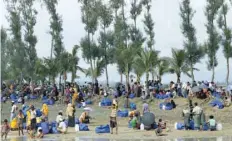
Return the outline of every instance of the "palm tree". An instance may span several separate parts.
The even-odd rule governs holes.
[[[77,57],[77,53],[79,48],[81,48],[77,45],[75,45],[72,50],[72,52],[69,57],[70,57],[70,61],[69,59],[70,63],[70,67],[69,69],[71,72],[71,82],[74,82],[74,80],[77,76],[76,74],[77,70],[82,71],[80,72],[84,72],[84,69],[79,66],[78,67],[79,57]]]
[[[142,74],[146,73],[146,82],[148,82],[149,77],[149,73],[151,70],[151,66],[154,66],[157,60],[158,52],[159,51],[151,50],[141,50],[141,52],[139,52],[137,56],[136,56],[134,61],[135,69],[137,68],[139,70],[135,70],[135,72],[139,72],[139,76],[144,75]]]
[[[49,59],[51,58],[44,58],[44,60],[45,66],[48,72],[48,74],[51,78],[54,85],[55,81],[55,79],[58,74],[59,66],[58,68],[57,61],[56,62],[55,58]]]
[[[123,46],[122,47],[118,47],[116,50],[116,54],[118,55],[115,56],[118,64],[120,66],[118,66],[120,71],[121,71],[125,74],[126,78],[126,88],[128,91],[129,78],[129,74],[132,68],[132,66],[134,62],[135,57],[138,53],[140,49],[138,48],[134,48],[131,46],[127,47],[127,48]]]
[[[47,75],[48,77],[48,72],[49,74],[47,67],[46,69],[45,63],[43,59],[37,59],[35,66],[35,73],[37,77],[37,80],[41,80],[42,84],[44,84],[44,80],[45,82]]]
[[[85,71],[86,76],[90,76],[95,79],[96,79],[101,76],[104,72],[105,62],[101,59],[97,59],[94,66],[93,70],[90,69],[92,68],[89,68],[86,70]]]
[[[229,10],[229,8],[226,2],[223,0],[222,3],[222,4],[219,16],[218,23],[219,28],[222,32],[221,37],[221,45],[223,46],[223,50],[224,56],[226,60],[227,66],[227,70],[226,83],[228,86],[229,82],[230,68],[230,66],[229,59],[232,58],[232,44],[231,46],[232,40],[232,29],[227,26],[228,25],[227,20],[227,14]]]
[[[159,81],[162,82],[162,76],[165,74],[170,72],[170,66],[169,68],[170,64],[170,60],[169,62],[170,58],[166,57],[161,57],[163,58],[159,58],[156,65],[156,73],[158,74],[156,74]]]
[[[170,60],[170,69],[171,67],[170,71],[171,73],[175,73],[177,77],[177,83],[180,83],[181,73],[185,74],[190,77],[192,76],[188,73],[190,70],[190,68],[186,62],[186,54],[184,50],[182,49],[173,49],[172,47],[172,58]],[[194,69],[196,70],[195,67]]]

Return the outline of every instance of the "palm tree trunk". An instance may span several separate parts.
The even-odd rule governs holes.
[[[176,74],[177,76],[177,83],[180,83],[180,76],[181,78],[180,74]]]
[[[59,89],[61,89],[61,74],[60,72],[59,81]]]
[[[106,74],[107,87],[109,87],[108,72],[107,65],[105,66]]]
[[[193,67],[192,62],[190,66],[191,68],[191,74],[192,82],[196,81],[195,80],[193,69]]]
[[[214,82],[215,71],[214,58],[213,60],[212,73],[212,77],[211,81]]]
[[[123,74],[124,73],[120,72],[120,80],[121,84],[123,80]]]
[[[158,79],[161,84],[162,82],[162,77],[160,76],[158,76]]]
[[[146,75],[146,87],[148,87],[148,82],[149,76],[149,72],[147,72]]]
[[[225,59],[227,60],[227,70],[226,83],[228,87],[229,81],[230,69],[229,62],[229,58]]]

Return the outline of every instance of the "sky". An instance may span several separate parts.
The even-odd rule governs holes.
[[[184,38],[181,32],[180,27],[181,23],[179,7],[181,0],[152,0],[152,7],[151,9],[152,17],[155,23],[154,29],[155,35],[155,49],[160,51],[160,56],[167,56],[171,57],[171,48],[183,49],[183,42]],[[86,34],[83,23],[81,21],[81,17],[80,4],[75,0],[60,0],[57,9],[58,13],[62,16],[63,24],[63,38],[64,46],[67,51],[71,52],[73,46],[77,44],[78,45],[82,37],[84,37]],[[49,15],[45,7],[39,3],[35,3],[35,6],[38,12],[37,19],[37,23],[35,27],[35,34],[38,38],[38,42],[36,46],[37,53],[39,57],[46,57],[50,56],[51,37],[48,33],[49,29]],[[197,31],[196,35],[199,43],[203,43],[207,40],[206,27],[205,29],[206,19],[204,13],[206,4],[206,0],[191,0],[191,4],[192,8],[196,11],[195,15],[193,19],[193,23]],[[225,82],[226,74],[226,61],[222,52],[222,49],[219,49],[217,56],[219,64],[215,70],[215,80],[219,82]],[[195,65],[196,69],[197,68],[201,70],[197,72],[194,72],[196,80],[211,80],[212,72],[207,70],[206,57],[200,61],[202,62]],[[120,81],[120,77],[118,73],[115,65],[111,65],[108,67],[109,79],[110,82],[116,82]],[[9,24],[5,17],[7,14],[6,8],[1,0],[0,6],[1,6],[1,16],[0,20],[3,27],[8,28]],[[170,82],[171,80],[176,81],[176,76],[172,74],[167,74],[162,77],[164,83]],[[143,12],[138,19],[138,27],[142,30],[144,29],[142,21],[144,17]],[[232,8],[227,16],[228,24],[232,29]],[[91,80],[88,78],[83,74],[77,71],[77,73],[82,81]],[[88,68],[89,66],[82,58],[78,64],[84,68]],[[192,80],[186,76],[182,75],[181,80],[186,82]],[[228,80],[232,81],[232,63],[230,63],[230,79]],[[130,13],[129,12],[130,0],[127,0],[127,7],[126,12]],[[99,81],[104,81],[106,77],[104,73],[99,79]],[[77,57],[81,58],[82,56],[80,50]],[[142,80],[145,79],[143,75]],[[70,76],[67,77],[70,79]],[[231,58],[230,61],[232,62]]]

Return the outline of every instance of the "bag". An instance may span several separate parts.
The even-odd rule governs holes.
[[[130,109],[132,110],[136,110],[137,108],[135,103],[130,103]]]
[[[81,103],[77,103],[76,107],[77,105],[77,108],[81,108],[82,106],[82,104]]]
[[[158,127],[158,126],[155,122],[153,125],[153,129],[159,128]]]
[[[194,121],[192,119],[189,123],[190,125],[189,129],[190,127],[190,130],[195,130]]]
[[[17,129],[18,128],[17,119],[15,118],[11,121],[10,125],[11,129]]]
[[[49,99],[47,105],[54,105],[55,101],[51,99]]]
[[[49,132],[49,124],[46,122],[42,122],[41,125],[42,130],[43,134],[48,134]]]
[[[135,93],[134,95],[133,93],[129,95],[129,98],[133,99],[134,97],[135,99]]]
[[[121,117],[128,117],[128,110],[122,111],[119,110],[117,113],[118,116]]]
[[[203,123],[202,130],[205,131],[209,130],[209,127],[207,123]]]
[[[42,113],[40,109],[36,109],[36,117],[41,117],[42,115]]]
[[[59,133],[57,129],[57,127],[52,127],[51,129],[51,133],[54,134],[58,134]]]
[[[176,130],[183,130],[184,129],[184,125],[185,124],[181,123],[176,122],[175,125],[174,125]]]
[[[103,98],[101,102],[101,106],[111,106],[112,105],[112,101],[111,100],[107,98]]]
[[[144,130],[144,125],[145,124],[141,123],[140,128],[140,130]]]
[[[80,123],[78,118],[75,119],[75,124],[79,124]]]
[[[217,132],[218,131],[221,131],[222,129],[223,128],[221,123],[218,123],[216,127]]]
[[[75,130],[76,132],[80,131],[79,124],[75,124]]]
[[[85,103],[88,105],[91,105],[92,103],[92,101],[91,100],[87,100]]]
[[[99,134],[100,133],[110,133],[110,127],[107,123],[107,125],[102,125],[95,128],[95,132]]]
[[[86,124],[81,124],[83,123],[79,124],[79,131],[89,131],[88,125]],[[78,125],[78,124],[77,123],[77,125]]]

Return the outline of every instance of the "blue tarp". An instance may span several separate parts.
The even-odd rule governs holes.
[[[103,98],[101,102],[101,106],[111,106],[112,105],[112,101],[108,98]]]
[[[128,117],[128,110],[120,111],[120,109],[117,113],[117,116],[122,117]]]
[[[221,93],[217,92],[213,92],[212,95],[216,98],[221,99],[222,98]]]
[[[173,109],[173,105],[170,103],[160,103],[159,107],[161,108],[159,109],[166,110],[172,110]],[[163,109],[163,106],[165,106],[165,109]]]
[[[131,102],[130,105],[130,109],[132,110],[136,110],[137,109],[136,104]]]
[[[91,105],[92,103],[92,101],[91,100],[87,100],[85,103],[88,105]]]
[[[155,94],[155,98],[160,99],[164,99],[171,98],[171,94]]]
[[[131,93],[129,96],[129,98],[133,99],[134,97],[135,99],[135,94]]]
[[[41,125],[41,129],[42,127],[43,134],[48,134],[49,132],[49,124],[46,122],[42,122]]]
[[[81,124],[83,123],[79,124],[79,131],[89,131],[88,125],[86,124]]]
[[[82,103],[77,103],[76,106],[77,108],[81,108],[82,107]]]
[[[40,109],[36,109],[36,117],[41,117],[42,115],[42,113]]]
[[[18,99],[16,94],[12,94],[11,93],[10,98],[12,101],[17,101],[17,99]]]
[[[102,125],[95,128],[95,132],[99,134],[100,133],[110,133],[110,127],[107,123],[107,125]]]
[[[30,94],[30,99],[37,99],[38,97],[39,96],[31,95]]]
[[[213,107],[217,106],[219,110],[220,109],[223,109],[224,107],[223,101],[222,103],[220,100],[216,99],[212,101],[211,100],[210,105]]]
[[[48,105],[54,105],[55,101],[51,99],[44,99],[46,100],[42,100],[42,102]]]
[[[183,130],[185,128],[183,123],[177,123],[176,128],[178,130]]]

